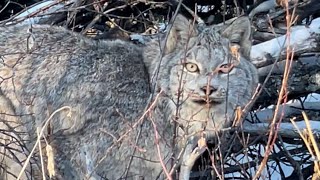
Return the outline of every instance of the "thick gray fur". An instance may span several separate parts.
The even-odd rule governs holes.
[[[42,140],[42,148],[48,143],[54,148],[56,179],[137,179],[141,177],[148,179],[165,178],[159,160],[160,156],[166,167],[170,167],[169,160],[173,152],[178,153],[190,135],[197,137],[206,133],[208,138],[213,137],[221,129],[229,126],[233,119],[235,107],[247,105],[257,84],[257,71],[249,61],[241,56],[237,58],[231,55],[230,48],[234,43],[240,44],[240,53],[246,54],[251,46],[249,21],[245,18],[241,18],[233,24],[242,25],[238,29],[232,25],[218,32],[214,27],[209,27],[200,32],[185,17],[179,16],[173,25],[162,59],[159,44],[165,44],[163,40],[150,42],[144,50],[130,43],[118,40],[112,41],[97,41],[91,40],[59,27],[46,26],[20,27],[10,27],[0,28],[0,75],[1,79],[0,106],[1,115],[0,128],[1,143],[2,163],[1,179],[14,179],[20,171],[25,160],[35,143],[37,127],[41,127],[54,111],[66,106],[71,108],[71,115],[68,107],[54,114],[44,134],[46,141]],[[21,179],[41,179],[41,171],[39,153],[37,149]],[[237,65],[227,75],[213,70],[230,60]],[[157,85],[154,98],[151,108],[145,113],[147,103],[151,94],[150,87],[155,81]],[[189,73],[182,64],[190,61],[199,67],[199,73]],[[190,96],[204,99],[211,103],[196,103]],[[215,87],[213,94],[204,93],[203,87]],[[157,65],[161,62],[159,76],[155,79],[153,75],[157,70]],[[177,122],[177,137],[174,137],[174,126]],[[181,99],[175,93],[180,89]],[[46,164],[45,149],[42,156]],[[173,137],[176,141],[173,147]],[[151,84],[148,78],[152,78]],[[231,39],[231,44],[227,38]]]

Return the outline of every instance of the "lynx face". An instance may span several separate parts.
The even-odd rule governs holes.
[[[217,31],[214,27],[208,28],[200,32],[193,28],[190,22],[178,15],[173,31],[169,36],[167,44],[167,48],[160,67],[158,82],[158,88],[163,90],[164,94],[172,113],[176,118],[180,128],[179,135],[186,135],[198,134],[203,132],[210,137],[215,136],[218,131],[225,127],[230,126],[234,116],[234,112],[238,105],[242,107],[248,103],[254,91],[257,84],[257,71],[251,63],[241,55],[249,53],[250,43],[249,39],[250,31],[250,24],[244,27],[240,22],[236,22],[227,28],[221,33]],[[231,53],[231,47],[239,47],[240,44],[240,49],[239,54]],[[154,68],[149,64],[149,71]]]

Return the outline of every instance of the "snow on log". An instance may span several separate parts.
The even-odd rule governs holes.
[[[315,18],[309,26],[292,26],[290,33],[290,39],[288,39],[286,35],[281,36],[273,39],[253,46],[251,52],[251,58],[253,62],[257,67],[261,67],[261,64],[264,64],[272,58],[275,59],[280,55],[285,54],[286,48],[288,46],[292,47],[295,52],[308,52],[318,50],[319,52],[320,47],[319,43],[320,33],[320,18]]]
[[[61,1],[50,0],[48,1],[43,1],[26,8],[26,9],[12,17],[0,23],[4,23],[6,25],[16,24],[19,23],[19,25],[32,24],[38,24],[41,20],[50,18],[52,14],[58,13],[56,12],[58,11],[65,10],[66,4],[65,4]]]

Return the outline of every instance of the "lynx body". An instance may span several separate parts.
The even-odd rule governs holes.
[[[44,147],[50,145],[54,151],[54,176],[58,179],[136,179],[140,178],[149,179],[164,178],[163,167],[160,162],[168,169],[171,165],[170,160],[173,153],[177,154],[190,136],[199,137],[203,133],[213,138],[220,129],[230,126],[234,116],[234,111],[237,106],[243,106],[248,103],[257,83],[257,71],[251,63],[241,55],[247,55],[250,48],[248,21],[243,19],[219,31],[212,27],[199,31],[184,17],[178,16],[169,35],[165,51],[161,53],[159,45],[166,41],[151,41],[143,51],[135,45],[118,40],[112,41],[93,41],[63,28],[42,25],[30,27],[12,27],[0,28],[0,52],[1,62],[0,67],[1,85],[0,99],[1,121],[1,151],[3,160],[1,166],[1,179],[15,179],[22,169],[26,159],[36,142],[38,127],[43,127],[46,121],[51,122],[45,127],[41,140],[42,154],[36,150],[22,175],[22,179],[42,179],[40,156],[44,157],[44,164],[49,164]],[[235,43],[240,46],[239,57],[232,54],[229,48]],[[156,94],[150,104],[148,100],[152,93]],[[173,144],[173,137],[178,144]],[[46,170],[45,174],[53,173]]]

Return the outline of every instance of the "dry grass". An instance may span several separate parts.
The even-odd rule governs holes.
[[[231,152],[231,148],[237,145],[236,141],[239,141],[243,148],[236,153],[224,155],[220,151],[215,149],[220,149],[226,144],[219,142],[219,146],[214,149],[206,149],[209,153],[212,164],[211,169],[218,179],[224,179],[224,173],[233,168],[234,172],[244,173],[243,177],[248,177],[254,179],[264,179],[264,170],[272,171],[273,167],[268,166],[268,161],[273,158],[274,149],[277,144],[278,138],[279,138],[277,130],[278,130],[282,121],[283,117],[278,118],[277,114],[282,114],[285,112],[279,112],[280,105],[288,101],[288,83],[290,76],[290,72],[295,50],[291,47],[287,47],[287,54],[284,73],[277,103],[275,107],[275,112],[271,122],[270,123],[270,130],[266,144],[262,148],[258,142],[257,142],[260,137],[256,138],[252,143],[252,136],[239,133],[239,134],[234,135],[229,146]],[[305,112],[302,114],[307,125],[307,129],[300,132],[298,127],[296,127],[308,151],[312,158],[314,165],[314,170],[313,179],[320,179],[320,152],[318,146],[319,144],[316,140],[310,126],[309,120]],[[66,109],[70,110],[70,107],[63,107],[56,111],[46,120],[44,125],[38,133],[37,141],[23,166],[23,170],[19,174],[17,179],[20,179],[36,149],[38,146],[40,153],[40,158],[42,159],[43,154],[41,151],[41,145],[40,141],[43,136],[43,132],[52,117],[58,112]],[[282,0],[282,4],[286,12],[287,39],[290,41],[290,30],[296,18],[293,13],[289,12],[288,0]],[[47,170],[50,177],[55,175],[54,169],[53,156],[51,146],[47,144],[46,155],[48,159]],[[167,170],[164,162],[160,159],[160,161],[167,178],[169,180],[173,179],[172,174],[176,171],[177,163],[173,164],[172,169]],[[239,108],[237,111],[237,117],[234,125],[238,125],[241,124],[242,118],[247,110],[251,108],[248,104],[248,107],[241,111]],[[134,128],[138,125],[149,112],[153,105],[152,103],[148,110],[146,110],[142,117],[131,127]],[[263,157],[258,156],[257,161],[251,161],[248,157],[253,155],[255,152]],[[246,173],[247,169],[258,167],[253,174]],[[45,179],[45,173],[43,160],[41,160],[42,169],[42,178]],[[122,141],[131,130],[121,136],[116,142]],[[155,136],[156,141],[159,139],[155,123],[153,123],[156,137]],[[233,160],[236,165],[225,165],[224,163]],[[160,149],[156,143],[158,150],[158,156],[162,157]],[[244,155],[243,159],[235,158],[240,155]],[[109,147],[106,151],[106,157],[108,151],[114,147]],[[291,119],[292,124],[296,125],[294,119]],[[199,147],[204,147],[203,143],[200,143]],[[290,154],[292,159],[295,154],[294,154]],[[246,163],[241,162],[245,159]],[[254,148],[250,148],[250,146],[255,146]],[[95,18],[92,22],[96,22]],[[154,98],[156,99],[160,93]],[[104,161],[103,157],[100,161]],[[127,165],[130,166],[130,161]],[[261,151],[265,151],[262,154]]]

